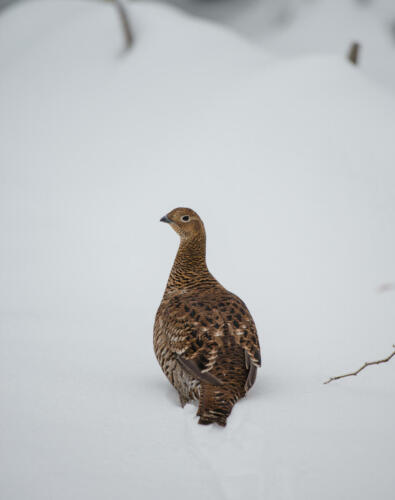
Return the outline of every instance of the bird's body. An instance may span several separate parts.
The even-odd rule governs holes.
[[[226,425],[226,421],[236,401],[244,396],[255,380],[257,368],[260,364],[260,350],[255,324],[245,304],[235,295],[227,290],[211,275],[206,266],[205,249],[206,238],[203,224],[197,214],[189,209],[179,208],[172,211],[164,219],[181,235],[181,242],[154,325],[154,350],[159,363],[168,379],[178,391],[182,407],[187,401],[199,400],[199,423],[206,424],[216,422],[221,425]]]

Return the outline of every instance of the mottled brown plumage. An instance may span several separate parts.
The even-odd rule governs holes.
[[[195,212],[187,208],[176,208],[160,220],[169,224],[180,236],[180,244],[162,301],[157,312],[154,327],[154,348],[156,356],[163,371],[178,392],[183,407],[187,401],[199,400],[198,416],[201,424],[217,423],[224,426],[233,406],[239,398],[243,397],[255,381],[257,369],[261,363],[259,343],[254,322],[244,302],[235,295],[224,288],[208,271],[206,263],[206,237],[203,223]]]

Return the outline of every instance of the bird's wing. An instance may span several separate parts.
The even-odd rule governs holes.
[[[237,297],[227,291],[225,295],[212,297],[208,295],[196,298],[188,295],[176,297],[169,301],[163,316],[166,335],[169,347],[176,355],[178,360],[187,371],[201,379],[209,374],[216,362],[218,354],[223,347],[227,348],[237,344],[244,349],[247,370],[249,370],[249,377],[246,384],[249,388],[253,383],[256,375],[256,369],[261,363],[259,344],[255,324],[245,304]],[[206,381],[217,385],[221,382],[217,380]]]
[[[186,359],[178,355],[177,360],[183,368],[193,376],[197,378],[203,382],[206,382],[216,386],[220,386],[224,383],[208,371],[202,371],[202,367],[199,365],[199,361],[194,359]]]
[[[209,372],[215,363],[219,349],[222,344],[220,339],[224,334],[224,324],[219,311],[212,305],[212,301],[196,299],[189,296],[179,296],[169,301],[163,316],[164,323],[163,326],[166,333],[168,345],[171,351],[176,354],[182,364],[184,360],[184,367],[188,364],[189,371],[193,370],[203,373]]]
[[[219,306],[223,315],[226,319],[226,324],[229,331],[236,344],[244,349],[245,364],[248,374],[245,384],[246,392],[251,388],[255,381],[257,373],[257,368],[261,366],[261,358],[259,341],[255,324],[253,319],[247,307],[241,299],[228,291],[221,302],[219,302]]]
[[[235,295],[228,292],[228,299],[225,306],[225,312],[228,325],[231,333],[234,337],[237,344],[244,348],[246,357],[246,367],[249,368],[247,357],[249,358],[251,364],[257,367],[261,367],[261,358],[259,342],[257,331],[254,321],[247,307],[241,299]]]

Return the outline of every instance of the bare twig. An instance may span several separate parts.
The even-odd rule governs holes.
[[[352,64],[357,65],[359,61],[360,48],[361,48],[360,44],[357,42],[353,42],[350,48],[348,53],[347,58]]]
[[[394,356],[395,356],[395,350],[386,358],[381,360],[369,362],[365,362],[357,371],[350,373],[342,375],[329,378],[328,380],[323,383],[327,384],[334,380],[336,380],[347,377],[351,376],[355,376],[361,371],[367,367],[367,366],[376,365],[387,362]],[[395,343],[392,347],[395,349]]]
[[[123,0],[112,0],[118,12],[120,18],[122,29],[124,35],[125,41],[125,50],[129,50],[132,46],[133,42],[133,38],[130,20],[128,14],[127,9],[122,1]]]

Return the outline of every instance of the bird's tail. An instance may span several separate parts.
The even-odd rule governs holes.
[[[197,415],[200,416],[199,423],[204,425],[216,423],[222,426],[226,425],[227,418],[230,414],[234,405],[239,399],[245,395],[249,387],[248,381],[249,369],[246,364],[244,349],[233,346],[231,350],[223,350],[219,355],[216,363],[210,373],[223,382],[221,385],[215,385],[207,381],[201,381],[200,390],[199,407]]]
[[[226,426],[227,418],[230,414],[234,405],[241,395],[235,393],[224,388],[205,383],[201,383],[200,392],[199,406],[197,414],[200,417],[199,424],[206,425],[213,423],[217,423],[221,426]]]

